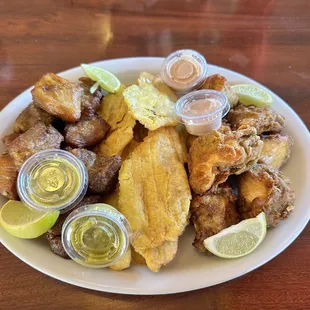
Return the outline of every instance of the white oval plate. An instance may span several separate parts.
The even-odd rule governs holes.
[[[89,269],[69,260],[65,260],[53,254],[44,238],[33,240],[22,240],[9,235],[0,226],[0,239],[3,245],[23,261],[38,270],[52,277],[71,284],[95,290],[127,294],[167,294],[193,290],[210,286],[233,279],[253,270],[266,263],[288,247],[301,232],[308,222],[310,215],[309,201],[310,175],[310,137],[307,129],[295,112],[279,97],[273,93],[274,102],[273,108],[285,116],[287,120],[287,126],[284,132],[290,134],[295,140],[293,154],[283,171],[291,180],[296,193],[296,207],[292,215],[275,229],[270,229],[264,242],[251,254],[243,258],[234,260],[226,260],[215,257],[207,257],[198,253],[191,244],[195,235],[190,226],[180,240],[178,253],[175,259],[158,273],[153,273],[143,266],[133,266],[128,270],[120,272],[114,272],[107,269]],[[163,58],[125,58],[98,62],[93,64],[112,72],[120,78],[124,84],[134,83],[140,72],[145,71],[153,73],[159,72]],[[31,100],[30,87],[7,105],[0,114],[0,138],[11,131],[14,121],[24,107],[28,105]],[[256,82],[242,75],[226,69],[210,65],[208,74],[220,73],[232,82],[249,83],[263,87]],[[81,68],[74,68],[59,74],[63,77],[75,81],[84,74]],[[6,200],[1,198],[0,207]]]

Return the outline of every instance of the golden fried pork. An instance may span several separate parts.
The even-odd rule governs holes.
[[[68,124],[65,128],[64,132],[65,142],[69,145],[73,147],[81,148],[90,147],[95,145],[105,138],[110,129],[110,125],[106,122],[99,116],[94,116],[81,119],[76,123],[72,124]]]
[[[294,208],[295,196],[290,183],[289,179],[284,176],[282,172],[273,169],[265,165],[257,165],[238,177],[238,193],[239,191],[238,204],[240,212],[243,219],[256,217],[262,210],[266,215],[268,227],[276,226],[280,220],[287,218]]]
[[[233,190],[231,186],[227,184],[221,184],[221,185],[212,187],[209,191],[202,195],[195,195],[191,203],[191,222],[193,223],[196,233],[195,239],[192,246],[196,247],[200,252],[206,252],[203,241],[207,238],[218,233],[222,230],[232,225],[236,224],[240,221],[240,217],[236,210],[235,202],[237,199],[233,192]]]
[[[193,143],[189,153],[189,160],[188,160],[190,176],[190,184],[194,192],[198,194],[202,194],[209,190],[214,185],[220,184],[226,181],[229,175],[234,174],[240,174],[248,169],[256,163],[259,158],[263,143],[257,135],[255,128],[251,127],[240,128],[238,131],[231,131],[229,127],[225,126],[218,131],[214,130],[206,135],[198,137]]]
[[[281,136],[279,133],[274,135],[269,135],[262,138],[264,144],[262,149],[261,156],[258,162],[265,164],[277,170],[281,168],[290,157],[293,145],[293,139],[289,136]]]
[[[41,123],[37,123],[36,125],[24,133],[20,135],[10,143],[7,147],[9,154],[13,160],[16,167],[19,170],[24,162],[30,157],[36,153],[44,150],[51,149],[59,149],[62,141],[63,141],[63,137],[55,128],[50,125],[46,126],[45,124]]]
[[[30,105],[23,110],[16,120],[14,124],[14,131],[17,132],[25,132],[29,129],[36,125],[38,122],[42,122],[46,125],[48,125],[52,123],[54,119],[54,117],[33,103],[30,104]]]
[[[90,117],[95,116],[97,112],[100,108],[100,103],[101,101],[102,95],[101,91],[97,89],[94,93],[90,93],[90,88],[94,85],[92,84],[96,83],[89,78],[87,77],[83,77],[78,80],[81,82],[80,85],[83,89],[83,93],[81,97],[81,113],[82,117]]]
[[[18,200],[17,190],[16,186],[17,178],[17,170],[12,159],[11,158],[8,154],[2,154],[0,157],[0,194],[4,196],[9,199],[16,200]]]
[[[75,122],[79,120],[81,116],[81,103],[83,92],[83,87],[77,83],[71,82],[52,73],[48,73],[43,76],[35,85],[31,92],[33,97],[33,100],[37,105],[50,114],[67,122]]]
[[[126,217],[131,225],[132,231],[131,243],[135,251],[142,255],[145,259],[148,267],[153,271],[158,272],[161,266],[167,264],[174,257],[177,247],[176,243],[178,238],[183,232],[188,222],[188,215],[191,195],[186,172],[183,165],[179,160],[178,156],[168,136],[163,132],[158,132],[145,138],[143,142],[133,150],[130,157],[122,165],[119,176],[120,189],[119,200],[119,209]]]
[[[238,102],[239,100],[238,96],[233,90],[230,86],[225,77],[220,75],[221,74],[215,74],[208,77],[205,82],[201,87],[201,89],[208,89],[220,91],[224,93],[227,97],[231,107],[235,106]]]
[[[110,156],[97,155],[91,151],[84,149],[73,149],[69,151],[83,161],[88,171],[88,176],[89,180],[88,185],[88,192],[95,194],[105,194],[110,192],[114,190],[116,186],[118,178],[118,173],[121,166],[122,161],[120,156]]]
[[[12,142],[21,134],[19,133],[14,132],[14,133],[8,135],[3,137],[2,140],[2,141],[6,148],[8,148],[8,147],[10,144]]]
[[[236,130],[240,127],[244,125],[253,127],[257,129],[257,134],[268,133],[275,133],[279,132],[283,129],[284,125],[285,118],[276,112],[271,109],[267,107],[260,108],[253,106],[244,106],[243,104],[239,104],[231,109],[227,116],[227,119],[230,123],[233,130]]]

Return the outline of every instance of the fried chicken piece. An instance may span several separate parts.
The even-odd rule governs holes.
[[[9,199],[16,200],[18,200],[17,187],[16,189],[17,175],[17,170],[12,159],[11,158],[8,154],[2,154],[0,157],[0,194],[4,196]]]
[[[8,148],[8,147],[12,141],[13,142],[20,134],[21,133],[13,133],[11,134],[10,134],[2,138],[2,141],[6,148]]]
[[[259,158],[263,143],[257,135],[254,127],[245,127],[233,132],[228,126],[225,126],[218,131],[214,130],[206,135],[198,137],[193,143],[189,153],[189,160],[190,184],[193,190],[198,194],[202,194],[209,190],[214,185],[220,184],[226,181],[229,175],[234,174],[240,174],[248,169],[256,163]]]
[[[33,127],[13,140],[8,146],[8,151],[10,155],[13,160],[16,167],[19,170],[24,162],[30,157],[37,152],[49,149],[59,149],[62,141],[63,141],[63,137],[55,128],[50,125],[46,126],[46,125],[42,123],[38,123]]]
[[[93,116],[93,117],[81,119],[81,120],[74,124],[68,124],[65,128],[65,142],[69,145],[74,147],[81,148],[90,147],[95,145],[99,142],[105,138],[110,129],[110,125],[106,122],[99,116]]]
[[[289,136],[282,136],[279,134],[272,135],[266,136],[262,138],[264,144],[262,149],[261,156],[258,162],[265,164],[272,167],[272,168],[277,170],[281,168],[285,163],[288,159],[290,157],[293,145],[293,138]]]
[[[88,175],[89,181],[88,188],[89,192],[96,194],[105,194],[110,192],[114,190],[116,186],[118,178],[118,173],[121,166],[122,161],[120,156],[112,156],[110,157],[101,155],[97,155],[91,151],[83,149],[74,149],[69,151],[83,161],[88,171]]]
[[[221,184],[221,185],[212,187],[209,191],[202,195],[195,195],[191,203],[191,221],[195,227],[196,235],[193,244],[200,252],[206,252],[203,241],[207,238],[218,233],[222,230],[232,225],[236,224],[240,221],[240,217],[236,210],[235,202],[237,199],[233,192],[233,190],[231,186],[227,184]]]
[[[277,226],[280,220],[287,218],[294,208],[295,196],[289,180],[283,173],[265,165],[257,165],[238,177],[238,193],[239,191],[238,204],[240,212],[243,219],[256,217],[262,210],[266,215],[268,227]]]
[[[276,112],[271,109],[267,107],[260,108],[253,106],[244,106],[243,104],[239,104],[231,109],[227,116],[227,119],[231,124],[232,129],[235,130],[244,125],[250,126],[256,128],[257,134],[268,133],[275,133],[279,132],[283,129],[284,125],[285,118]]]
[[[79,120],[81,116],[81,106],[82,96],[84,92],[83,88],[80,84],[71,82],[52,73],[47,73],[37,82],[31,92],[33,97],[33,101],[41,108],[50,114],[67,122],[75,122]]]
[[[46,232],[46,237],[49,243],[51,249],[53,253],[62,257],[68,259],[70,258],[65,251],[61,241],[62,228],[63,224],[70,213],[75,210],[82,206],[90,204],[94,204],[100,202],[101,198],[100,196],[85,196],[73,209],[65,213],[60,215],[57,220],[53,227]]]
[[[102,95],[101,91],[97,89],[92,95],[90,92],[90,88],[96,83],[87,77],[83,77],[79,79],[79,80],[84,91],[82,96],[81,99],[81,111],[82,117],[90,117],[96,115],[97,112],[100,108],[100,103],[103,95]]]
[[[30,104],[30,105],[23,110],[16,120],[14,124],[14,132],[25,132],[29,129],[36,125],[39,121],[47,125],[51,124],[55,118],[51,115],[33,103]]]
[[[235,106],[238,102],[239,100],[238,96],[233,90],[230,86],[225,77],[224,77],[219,74],[215,74],[208,77],[205,82],[201,87],[201,89],[208,89],[220,91],[224,93],[227,97],[231,107]]]

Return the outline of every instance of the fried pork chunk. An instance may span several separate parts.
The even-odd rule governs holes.
[[[284,117],[267,107],[260,108],[253,106],[246,106],[239,104],[231,109],[227,116],[227,119],[231,124],[232,129],[235,130],[244,125],[250,126],[256,128],[257,134],[268,133],[275,133],[279,132],[283,129],[284,125]]]
[[[74,124],[68,124],[65,128],[65,142],[69,145],[73,147],[81,148],[94,146],[103,139],[104,139],[110,129],[110,125],[106,122],[99,116],[92,116],[94,117],[89,117],[81,120]]]
[[[47,73],[37,82],[31,92],[33,97],[33,101],[41,108],[50,114],[67,122],[75,122],[79,120],[81,116],[81,106],[82,96],[84,92],[83,88],[80,84],[71,82],[56,75],[52,73]]]
[[[33,127],[13,140],[7,147],[9,154],[13,160],[16,167],[19,170],[24,162],[30,157],[37,152],[49,149],[59,149],[62,141],[63,141],[63,137],[55,128],[50,125],[46,126],[46,125],[42,123],[38,123]]]
[[[230,185],[226,184],[221,184],[221,185],[213,187],[207,192],[201,196],[199,195],[195,195],[191,203],[191,222],[193,223],[196,233],[195,239],[192,245],[202,252],[206,252],[203,241],[207,238],[218,233],[222,230],[232,225],[237,224],[240,220],[239,214],[237,213],[235,204],[236,198]]]
[[[256,217],[262,210],[266,215],[268,227],[276,226],[280,220],[285,219],[290,214],[294,207],[295,196],[290,183],[289,179],[284,176],[282,172],[273,169],[265,165],[257,165],[238,177],[238,189],[239,193],[238,202],[240,213],[243,219]]]
[[[245,127],[233,132],[228,126],[222,126],[219,131],[214,130],[206,135],[196,138],[193,143],[189,153],[189,160],[188,160],[190,176],[190,184],[195,193],[202,194],[209,190],[214,185],[220,184],[226,181],[229,175],[234,174],[240,174],[247,170],[255,164],[259,158],[263,143],[258,135],[256,135],[256,129],[252,127]]]
[[[69,151],[75,155],[83,161],[88,171],[88,176],[89,180],[88,189],[90,193],[99,194],[103,194],[108,193],[114,190],[116,186],[118,179],[118,173],[121,166],[121,156],[110,156],[97,155],[90,151],[83,149],[74,149]]]
[[[17,189],[16,190],[17,175],[17,171],[13,161],[9,155],[7,154],[2,154],[0,157],[0,194],[4,196],[9,199],[16,200],[18,200]]]
[[[79,79],[81,85],[84,91],[82,96],[81,99],[81,104],[82,116],[85,117],[90,117],[96,115],[96,113],[99,109],[100,107],[100,103],[102,96],[102,94],[100,90],[96,90],[93,94],[90,93],[90,89],[93,85],[95,82],[91,80],[92,79],[85,77],[83,77]]]
[[[2,139],[2,141],[6,148],[8,148],[8,147],[12,141],[13,142],[20,134],[21,133],[13,133],[11,134],[10,134],[6,136],[5,135]]]
[[[264,144],[262,150],[261,154],[261,158],[259,159],[259,163],[262,163],[272,167],[272,168],[277,170],[281,168],[290,157],[293,145],[293,139],[289,136],[281,136],[279,133],[278,134],[266,136],[262,138]]]
[[[100,202],[101,197],[99,196],[85,196],[78,205],[74,207],[74,209],[70,211],[60,215],[57,220],[53,227],[46,233],[46,237],[49,243],[51,249],[53,253],[62,257],[65,258],[69,259],[69,257],[65,251],[62,244],[61,240],[62,228],[64,222],[70,213],[76,209],[80,207],[85,205],[92,204]]]
[[[44,125],[48,125],[52,123],[54,119],[54,117],[33,103],[30,104],[30,105],[23,110],[16,120],[14,124],[14,131],[18,133],[21,132],[25,132],[29,129],[34,126],[39,122],[46,124]]]

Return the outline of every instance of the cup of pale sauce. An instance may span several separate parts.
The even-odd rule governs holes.
[[[17,186],[19,196],[22,202],[32,208],[45,212],[58,210],[62,213],[67,212],[79,203],[86,193],[88,184],[88,174],[84,163],[71,153],[63,150],[53,149],[39,152],[29,158],[23,165],[18,175]]]
[[[74,210],[67,218],[62,227],[62,243],[66,252],[73,260],[82,265],[95,268],[101,268],[109,266],[117,262],[127,251],[129,244],[130,227],[129,223],[122,213],[111,206],[103,203],[86,205]]]
[[[221,92],[213,90],[198,90],[190,93],[180,98],[177,102],[175,106],[175,112],[180,119],[181,122],[185,125],[188,132],[193,135],[200,136],[206,134],[212,130],[216,130],[220,127],[222,122],[222,118],[228,113],[230,106],[226,95]]]
[[[189,92],[197,89],[205,82],[207,75],[207,63],[205,58],[201,54],[196,51],[192,50],[178,50],[169,55],[164,61],[162,65],[161,72],[161,76],[164,82],[180,95],[183,95]]]

